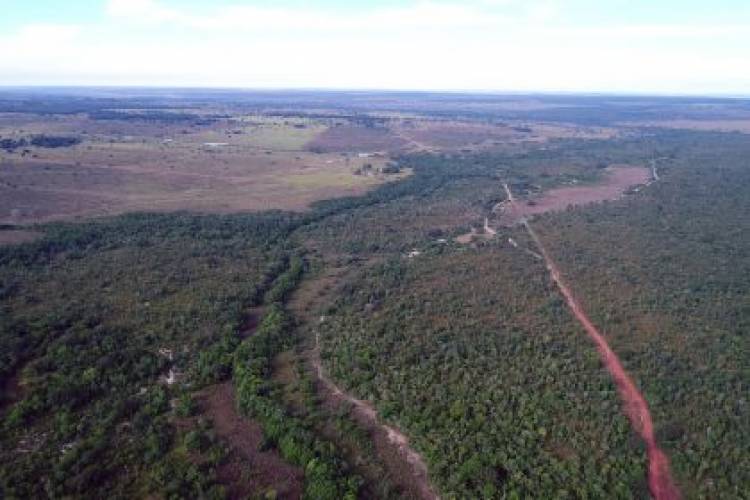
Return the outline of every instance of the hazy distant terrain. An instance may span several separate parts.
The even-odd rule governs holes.
[[[19,88],[0,90],[0,484],[3,498],[647,498],[746,498],[750,487],[750,409],[747,398],[750,364],[750,249],[745,219],[750,210],[750,101],[741,99],[588,95],[517,95],[412,92],[263,91],[88,88]],[[619,362],[641,401],[630,400],[610,366]],[[610,351],[597,344],[581,317],[589,319]],[[662,470],[654,472],[654,446],[667,458]],[[655,476],[674,482],[659,493]]]

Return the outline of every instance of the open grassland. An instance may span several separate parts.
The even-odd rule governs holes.
[[[502,122],[487,124],[473,122],[424,120],[402,122],[394,127],[395,134],[422,149],[453,150],[471,150],[496,149],[519,143],[542,143],[558,139],[610,139],[617,135],[617,129],[600,127],[584,127],[571,124],[554,124],[538,122],[528,122],[508,123]]]
[[[262,122],[214,125],[187,130],[180,125],[158,125],[146,123],[141,130],[131,122],[124,122],[119,134],[110,122],[95,133],[83,135],[83,143],[71,147],[51,149],[28,147],[26,151],[0,152],[0,223],[24,223],[106,215],[135,211],[171,211],[232,212],[277,209],[305,210],[315,201],[342,196],[359,195],[379,184],[397,177],[377,173],[388,161],[386,157],[366,158],[350,155],[313,153],[301,149],[325,127],[321,125],[266,120]],[[86,131],[99,126],[77,116],[59,124],[33,122],[18,127],[16,134],[73,134],[82,129]],[[357,171],[369,163],[372,175],[354,175]],[[4,137],[11,136],[6,129],[0,131]]]
[[[37,231],[6,229],[4,230],[0,230],[0,245],[8,245],[25,243],[33,241],[41,237],[43,233]]]
[[[388,116],[379,126],[367,127],[348,125],[331,127],[308,143],[307,148],[316,151],[382,152],[442,152],[494,150],[532,143],[542,143],[562,139],[609,139],[615,137],[618,133],[616,129],[603,127],[590,127],[561,123],[525,122],[502,122],[490,123],[423,117],[419,118]]]
[[[696,120],[684,119],[662,120],[627,122],[620,124],[627,127],[648,127],[705,131],[731,132],[750,133],[750,119],[746,118],[744,119],[728,119],[718,120],[714,119]]]

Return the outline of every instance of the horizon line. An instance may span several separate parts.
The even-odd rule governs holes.
[[[734,92],[678,92],[632,91],[582,90],[511,90],[489,89],[469,89],[453,88],[449,89],[409,88],[328,87],[304,86],[297,87],[289,86],[245,86],[181,85],[108,84],[4,84],[0,83],[0,91],[11,90],[75,89],[132,90],[226,91],[283,93],[288,92],[319,92],[380,93],[387,94],[408,93],[514,96],[558,96],[623,97],[702,98],[725,99],[750,99],[750,93]]]

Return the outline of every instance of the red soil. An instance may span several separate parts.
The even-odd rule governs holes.
[[[520,218],[542,255],[552,278],[563,295],[569,308],[596,345],[602,360],[614,380],[623,403],[625,413],[634,428],[646,444],[649,463],[649,486],[652,496],[657,500],[679,500],[681,495],[671,475],[669,461],[664,452],[659,448],[655,438],[652,418],[646,401],[616,355],[603,336],[593,324],[563,279],[558,267],[527,220]],[[506,183],[504,186],[511,209],[515,214],[520,207]]]
[[[528,222],[522,221],[528,232],[537,245],[546,263],[552,278],[563,295],[571,311],[584,328],[591,339],[595,342],[601,358],[614,380],[624,405],[624,411],[634,428],[645,442],[649,461],[649,486],[652,496],[657,500],[676,500],[680,498],[680,493],[671,475],[668,458],[656,443],[651,415],[646,401],[604,337],[593,324],[564,281],[558,268],[547,252],[541,241]]]
[[[652,172],[647,168],[631,166],[619,166],[612,168],[608,168],[602,182],[590,185],[570,186],[556,188],[546,191],[540,196],[533,199],[533,205],[520,201],[511,204],[506,212],[508,216],[503,218],[511,223],[515,223],[528,216],[554,211],[562,211],[568,207],[617,199],[629,187],[641,184],[647,184],[651,179]]]
[[[218,467],[216,473],[218,481],[225,486],[228,499],[242,499],[261,492],[274,491],[279,499],[295,500],[302,498],[304,474],[300,468],[289,464],[274,450],[262,451],[263,431],[257,422],[239,415],[236,409],[234,391],[231,381],[205,388],[199,399],[204,415],[211,418],[216,435],[229,446],[229,458]]]

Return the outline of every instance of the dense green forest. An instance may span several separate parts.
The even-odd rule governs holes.
[[[245,307],[261,300],[264,290],[284,264],[285,254],[282,246],[266,244],[288,221],[281,215],[224,218],[212,217],[130,215],[107,221],[49,227],[45,239],[28,245],[3,248],[0,254],[0,279],[2,359],[0,369],[6,388],[17,386],[16,394],[3,396],[20,399],[4,413],[2,432],[2,496],[24,498],[44,496],[83,495],[94,490],[114,496],[141,496],[152,490],[173,493],[192,491],[215,497],[209,466],[197,471],[179,447],[170,420],[170,402],[189,386],[213,381],[227,375],[229,367],[207,354],[236,329]],[[164,379],[171,368],[177,373],[177,383],[170,385]]]
[[[324,360],[333,376],[362,398],[375,401],[382,415],[405,430],[428,460],[432,479],[446,496],[459,498],[548,496],[637,498],[647,494],[643,451],[621,413],[615,391],[589,343],[578,331],[549,281],[543,266],[522,252],[512,251],[504,239],[472,247],[457,246],[448,239],[468,229],[467,221],[478,220],[502,197],[501,179],[551,186],[573,177],[594,181],[601,161],[621,161],[638,150],[634,144],[581,156],[578,143],[567,143],[554,152],[541,150],[501,156],[445,157],[424,156],[401,160],[417,172],[413,189],[405,196],[335,215],[302,229],[310,247],[338,263],[368,261],[359,275],[336,292],[340,298],[320,312],[327,320],[320,327]],[[570,160],[568,169],[551,174],[549,168],[563,157]],[[417,189],[419,176],[430,179],[429,188]],[[422,252],[411,260],[405,254],[413,248]],[[507,233],[522,241],[524,234],[510,229]]]
[[[541,217],[539,230],[570,275],[581,298],[613,342],[653,408],[658,438],[673,457],[676,476],[687,498],[742,498],[750,482],[743,467],[748,450],[749,413],[744,396],[748,379],[747,300],[747,252],[743,221],[748,209],[747,159],[750,148],[744,135],[662,131],[656,137],[588,144],[565,142],[553,151],[532,151],[502,158],[418,158],[411,161],[445,181],[433,189],[327,219],[310,231],[313,247],[338,256],[337,263],[375,259],[378,265],[363,266],[358,277],[338,290],[340,298],[323,311],[327,322],[320,326],[327,368],[359,397],[376,401],[383,414],[406,430],[430,461],[432,477],[445,494],[464,498],[502,496],[645,496],[642,449],[619,415],[619,403],[593,347],[571,321],[560,296],[550,287],[544,265],[501,241],[510,235],[524,247],[533,247],[522,231],[505,230],[500,239],[471,249],[438,242],[439,238],[456,234],[457,214],[479,213],[500,196],[488,181],[499,178],[550,186],[565,175],[549,177],[544,168],[546,157],[577,159],[590,167],[602,161],[646,164],[658,157],[662,181],[620,200]],[[561,452],[553,443],[561,436],[568,446]],[[595,456],[602,448],[615,464]],[[423,253],[411,259],[404,254],[413,248]],[[523,387],[521,403],[511,387]]]
[[[345,298],[326,311],[326,322],[321,326],[325,359],[333,375],[364,398],[376,401],[382,414],[406,430],[429,461],[433,478],[448,495],[464,498],[580,496],[619,498],[639,497],[645,494],[643,453],[621,414],[614,388],[585,339],[578,332],[539,264],[528,262],[528,256],[491,245],[483,249],[457,252],[428,252],[408,264],[396,259],[374,268],[342,294]]]
[[[546,189],[569,181],[596,182],[604,164],[644,164],[658,156],[663,181],[616,201],[543,216],[534,222],[597,324],[601,325],[651,404],[659,436],[687,498],[743,498],[750,484],[746,464],[750,410],[747,405],[749,293],[746,222],[750,177],[746,162],[750,147],[741,135],[657,132],[607,141],[559,141],[544,147],[517,147],[502,153],[414,154],[397,159],[414,174],[361,196],[324,201],[302,214],[275,212],[242,215],[134,214],[84,223],[40,225],[41,241],[0,248],[0,372],[2,383],[0,497],[104,497],[221,498],[226,494],[215,473],[227,450],[206,421],[192,433],[176,423],[194,412],[193,394],[220,381],[233,380],[239,411],[261,424],[267,447],[303,470],[305,498],[398,497],[404,493],[357,473],[366,468],[347,447],[368,445],[344,411],[331,416],[315,389],[304,357],[319,332],[324,368],[347,390],[374,403],[382,419],[401,428],[427,460],[431,480],[444,498],[642,498],[648,495],[645,450],[622,413],[617,393],[594,348],[571,317],[541,262],[520,249],[532,246],[520,228],[500,228],[498,237],[466,246],[452,239],[478,226],[503,197],[502,181],[524,189]],[[324,321],[304,325],[287,304],[300,284],[331,268],[346,269],[312,316]],[[274,372],[279,356],[292,354],[296,387],[285,386]],[[250,309],[264,311],[254,331],[243,331]],[[333,438],[337,433],[353,435],[349,444]],[[377,460],[370,448],[361,460]],[[334,431],[323,421],[334,417]]]
[[[750,390],[750,255],[747,216],[750,211],[750,146],[745,135],[677,133],[660,137],[659,144],[677,151],[669,161],[661,162],[662,179],[636,198],[542,217],[537,226],[595,320],[609,334],[613,346],[643,389],[658,425],[657,435],[672,458],[673,466],[687,497],[747,498],[750,481],[750,469],[747,464],[750,447],[750,409],[747,398]]]

